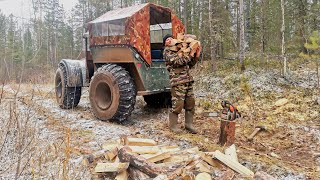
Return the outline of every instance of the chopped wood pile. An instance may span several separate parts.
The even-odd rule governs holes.
[[[171,44],[170,50],[178,53],[179,57],[188,56],[189,56],[189,54],[195,53],[197,49],[200,45],[200,41],[195,40],[197,39],[195,35],[192,35],[188,34],[184,35],[183,33],[179,33],[177,36],[177,39],[172,39],[170,44]]]
[[[224,154],[218,150],[214,152],[202,152],[196,147],[182,150],[177,146],[172,146],[160,145],[152,139],[147,139],[127,137],[123,137],[115,142],[108,142],[103,146],[103,150],[82,157],[82,162],[94,168],[93,173],[97,175],[106,175],[115,176],[115,179],[119,180],[136,179],[148,179],[165,180],[178,179],[203,180],[213,179],[213,174],[215,170],[230,169],[221,176],[233,176],[235,175],[234,171],[243,177],[248,177],[252,178],[255,174],[253,172],[238,162],[235,145],[233,145],[226,149],[225,154]]]

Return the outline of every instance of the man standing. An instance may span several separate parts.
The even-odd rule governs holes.
[[[171,35],[166,35],[163,39],[163,44],[165,47],[163,55],[167,68],[169,72],[171,89],[172,101],[172,108],[169,114],[169,124],[170,130],[176,133],[182,133],[181,129],[179,129],[177,125],[178,121],[178,116],[181,112],[184,107],[185,111],[185,129],[191,133],[196,134],[197,132],[193,125],[193,118],[195,110],[195,100],[192,86],[194,81],[192,76],[190,74],[190,70],[197,62],[200,56],[201,49],[200,44],[197,49],[193,49],[188,56],[183,56],[179,57],[178,53],[170,50],[170,47],[175,45],[176,41]]]

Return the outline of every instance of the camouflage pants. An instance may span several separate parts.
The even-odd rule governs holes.
[[[191,83],[180,84],[171,88],[172,102],[172,107],[171,112],[173,112],[177,114],[180,114],[183,108],[187,111],[192,111],[190,112],[194,113],[195,107],[195,101],[192,84],[194,83],[189,82]]]

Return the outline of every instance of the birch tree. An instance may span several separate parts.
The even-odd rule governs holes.
[[[244,26],[245,22],[244,24],[244,5],[243,0],[239,0],[239,13],[240,19],[239,17],[240,21],[240,47],[239,58],[241,66],[241,71],[244,71],[245,69],[244,61],[245,47],[245,39],[244,34],[245,36]]]
[[[212,70],[215,71],[216,71],[217,66],[216,68],[215,52],[216,50],[215,46],[216,47],[214,39],[215,39],[215,33],[213,20],[212,16],[213,12],[213,3],[212,1],[214,0],[209,0],[209,22],[210,38],[210,56],[212,63]]]
[[[285,4],[284,0],[281,0],[281,4],[282,20],[281,32],[282,40],[281,50],[281,54],[283,61],[283,74],[285,78],[287,75],[287,60],[285,54],[285,15],[284,17],[285,13]]]

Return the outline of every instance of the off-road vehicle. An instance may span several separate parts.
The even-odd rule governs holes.
[[[80,100],[82,87],[89,87],[89,97],[92,110],[95,116],[102,120],[106,120],[113,119],[119,121],[126,120],[132,113],[136,100],[136,96],[143,96],[147,104],[160,106],[171,103],[170,94],[169,75],[162,56],[163,47],[162,42],[163,37],[167,34],[171,34],[176,37],[178,33],[184,32],[184,27],[181,21],[170,9],[150,3],[110,11],[98,18],[88,23],[85,29],[83,59],[81,60],[74,60],[64,59],[59,63],[55,78],[55,84],[56,98],[58,103],[61,108],[66,109],[72,108],[77,106]]]

